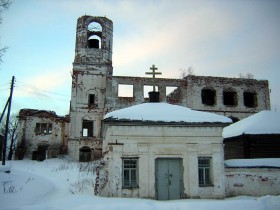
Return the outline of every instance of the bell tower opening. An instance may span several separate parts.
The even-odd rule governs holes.
[[[102,49],[102,25],[97,22],[92,22],[88,25],[87,30],[88,44],[88,48]]]

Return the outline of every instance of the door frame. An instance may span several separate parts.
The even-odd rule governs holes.
[[[184,187],[183,170],[183,158],[179,157],[159,157],[155,158],[155,197],[158,201],[159,200],[158,195],[158,163],[159,160],[178,160],[180,164],[179,173],[180,179],[179,181],[180,187],[179,191],[180,197],[179,199],[182,199],[182,196],[184,191]],[[170,200],[169,198],[168,200]]]

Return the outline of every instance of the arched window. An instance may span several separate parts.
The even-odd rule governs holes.
[[[88,26],[88,30],[87,34],[88,40],[88,48],[92,48],[101,49],[102,37],[102,27],[99,23],[95,22],[91,22]]]
[[[201,95],[202,103],[209,106],[214,106],[216,103],[216,91],[213,89],[208,88],[204,88],[203,90],[202,88]]]
[[[79,149],[79,161],[82,162],[87,162],[91,161],[91,149],[89,147],[85,146]]]

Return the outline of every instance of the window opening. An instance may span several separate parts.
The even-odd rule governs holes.
[[[173,103],[179,103],[179,102],[181,99],[181,89],[178,87],[168,87],[167,85],[166,90],[166,100],[167,102],[172,104]]]
[[[168,97],[174,94],[178,88],[179,87],[166,86],[166,97]]]
[[[93,121],[87,120],[83,120],[82,125],[82,136],[85,137],[93,137]]]
[[[204,88],[206,89],[202,89],[201,93],[202,103],[209,106],[212,106],[216,104],[216,91],[212,89]]]
[[[89,147],[83,146],[85,147],[80,148],[79,153],[79,161],[82,162],[87,162],[91,161],[91,149]]]
[[[123,187],[126,188],[136,188],[138,185],[138,160],[136,159],[130,159],[125,158],[127,159],[123,159]]]
[[[211,158],[200,158],[202,157],[198,158],[198,174],[199,182],[199,186],[204,186],[211,185],[211,168],[210,161],[211,163]]]
[[[233,91],[224,91],[223,94],[223,99],[224,105],[234,106],[237,105],[237,93]]]
[[[252,92],[245,92],[243,93],[244,101],[244,106],[249,107],[256,107],[257,105],[257,97],[256,93]]]
[[[95,94],[89,94],[88,99],[88,105],[91,106],[95,105]]]
[[[52,124],[50,123],[36,123],[36,127],[35,130],[36,134],[45,134],[45,135],[53,133],[52,132]]]
[[[144,88],[144,98],[149,98],[149,94],[148,93],[153,91],[153,86],[147,85],[146,85],[142,88]],[[158,86],[155,86],[155,90],[157,93],[158,89]]]
[[[131,85],[119,84],[118,87],[118,97],[133,97],[133,85]]]
[[[102,37],[102,27],[99,23],[95,22],[91,22],[88,26],[88,43],[88,47],[91,48],[101,49]]]

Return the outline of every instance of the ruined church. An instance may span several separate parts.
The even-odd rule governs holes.
[[[81,161],[89,161],[100,158],[102,154],[102,122],[106,113],[135,105],[144,103],[148,100],[144,95],[144,87],[155,85],[160,94],[159,101],[190,108],[197,111],[209,112],[230,117],[234,122],[263,110],[270,110],[270,100],[269,85],[267,80],[261,80],[241,78],[230,78],[189,75],[181,79],[159,78],[119,76],[113,76],[112,52],[113,46],[113,22],[105,17],[97,17],[85,15],[79,18],[77,22],[75,53],[72,75],[72,88],[69,115],[64,117],[56,116],[55,112],[25,109],[19,111],[19,144],[17,153],[20,154],[20,148],[25,148],[25,155],[34,159],[39,159],[43,156],[53,157],[58,154],[66,153],[75,159]],[[119,97],[119,89],[123,85],[128,85],[132,87],[133,93],[131,97]]]

